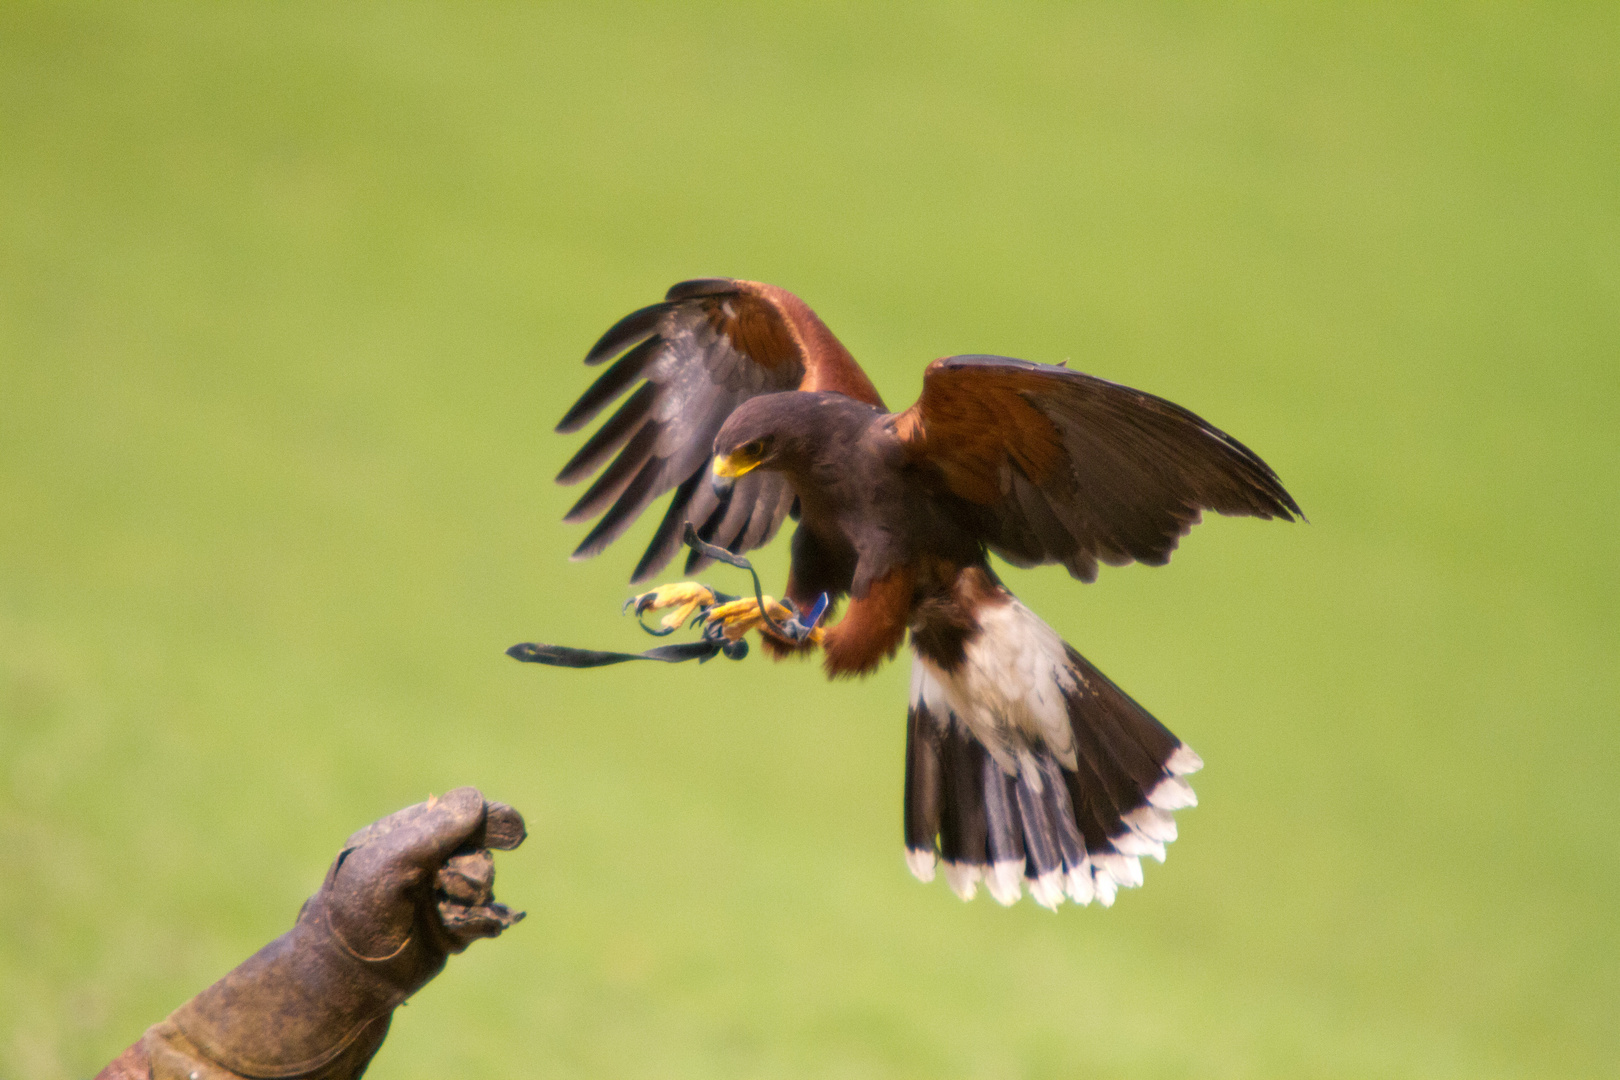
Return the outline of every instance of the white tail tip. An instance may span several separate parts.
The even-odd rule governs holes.
[[[935,857],[932,850],[908,849],[906,853],[906,862],[911,873],[920,881],[926,883],[933,882],[935,875]]]

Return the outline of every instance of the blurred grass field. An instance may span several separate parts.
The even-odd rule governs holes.
[[[85,1078],[145,1028],[287,926],[346,834],[376,816],[464,782],[523,809],[533,838],[499,862],[499,895],[531,915],[503,941],[475,946],[399,1013],[374,1077],[1612,1077],[1620,1054],[1620,541],[1620,13],[1606,5],[999,6],[11,5],[0,6],[0,859],[0,1078]],[[575,494],[549,482],[574,445],[549,429],[588,378],[578,359],[605,326],[682,277],[758,277],[798,291],[852,348],[894,407],[911,402],[928,359],[979,350],[1071,365],[1173,398],[1233,432],[1276,466],[1312,523],[1206,522],[1166,569],[1116,569],[1084,588],[1055,569],[1007,574],[1014,589],[1207,759],[1170,860],[1109,911],[967,904],[906,874],[898,832],[906,665],[856,685],[827,685],[812,666],[747,663],[563,673],[513,664],[501,651],[520,639],[641,648],[617,607],[647,523],[594,563],[566,561],[582,530],[558,522]]]

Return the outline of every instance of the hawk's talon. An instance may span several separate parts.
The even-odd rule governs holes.
[[[700,612],[716,605],[722,595],[697,582],[682,582],[663,585],[649,592],[634,596],[627,600],[622,610],[626,612],[633,607],[639,623],[645,631],[654,636],[665,636],[677,629],[695,612]],[[641,617],[649,610],[661,610],[666,608],[673,609],[661,619],[658,628],[648,626]]]

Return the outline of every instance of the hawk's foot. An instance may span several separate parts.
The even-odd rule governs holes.
[[[659,622],[659,628],[648,627],[643,621],[643,628],[656,636],[666,636],[691,618],[723,601],[733,599],[696,582],[682,582],[662,585],[652,591],[629,598],[624,605],[625,612],[633,609],[638,618],[647,611],[669,610]]]
[[[823,596],[804,619],[790,603],[781,603],[768,595],[757,599],[745,598],[719,604],[701,613],[705,636],[720,637],[733,641],[742,638],[749,630],[756,629],[797,646],[806,642],[820,644],[824,632],[817,624],[827,605],[827,598]]]

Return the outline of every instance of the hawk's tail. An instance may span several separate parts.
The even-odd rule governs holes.
[[[1012,904],[1026,881],[1036,902],[1054,909],[1066,899],[1111,905],[1118,889],[1142,884],[1141,856],[1164,860],[1165,845],[1178,835],[1171,811],[1197,804],[1193,790],[1182,777],[1203,765],[1196,754],[1015,600],[1016,611],[1051,636],[1043,649],[1022,648],[1017,656],[985,655],[948,674],[919,657],[915,663],[908,729],[905,822],[908,865],[919,879],[932,881],[937,850],[952,890],[970,900],[981,879],[998,902]],[[1022,713],[1008,692],[1028,695]]]

